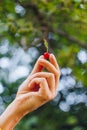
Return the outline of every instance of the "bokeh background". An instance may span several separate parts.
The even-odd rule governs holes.
[[[56,57],[59,64],[61,70],[61,74],[60,81],[58,87],[58,95],[54,100],[31,113],[24,117],[19,123],[14,130],[87,130],[87,0],[0,0],[0,115],[4,111],[7,106],[13,101],[18,88],[20,84],[24,81],[31,71],[35,63],[39,56],[45,52],[46,50],[43,43],[43,38],[47,39],[49,46],[49,52],[53,53]]]

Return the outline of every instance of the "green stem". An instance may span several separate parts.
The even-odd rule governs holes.
[[[42,39],[44,40],[44,44],[46,48],[47,53],[48,51],[48,43],[46,39]]]

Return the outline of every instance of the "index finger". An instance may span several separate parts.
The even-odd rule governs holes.
[[[41,72],[43,70],[43,66],[40,65],[38,61],[41,59],[44,59],[44,57],[45,56],[41,55],[35,64],[33,69],[31,73],[32,74],[39,72]]]

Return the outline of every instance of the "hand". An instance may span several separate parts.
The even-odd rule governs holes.
[[[15,100],[17,101],[19,105],[18,104],[18,108],[19,114],[20,112],[22,116],[23,116],[28,113],[36,109],[45,103],[53,99],[56,95],[58,83],[60,75],[59,69],[56,59],[53,54],[50,54],[49,61],[45,60],[43,56],[40,56],[40,57],[37,61],[35,65],[33,70],[30,75],[22,84],[19,88],[17,95]],[[42,66],[48,70],[48,72],[42,72],[41,69]],[[38,89],[35,88],[37,87]],[[36,86],[37,85],[39,86]]]
[[[36,109],[47,102],[53,99],[56,95],[58,83],[59,81],[60,73],[58,65],[56,59],[53,54],[50,54],[49,61],[48,61],[42,56],[38,59],[34,67],[34,68],[29,76],[21,85],[18,90],[15,100],[10,104],[2,115],[1,114],[0,121],[0,127],[4,130],[13,129],[15,126],[23,116],[32,111]],[[47,69],[49,71],[47,72],[42,72],[42,69],[43,67]]]

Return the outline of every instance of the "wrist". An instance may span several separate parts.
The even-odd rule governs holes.
[[[12,130],[14,128],[21,118],[21,116],[18,112],[18,107],[16,101],[14,100],[7,108],[0,117],[0,128],[3,130]]]

